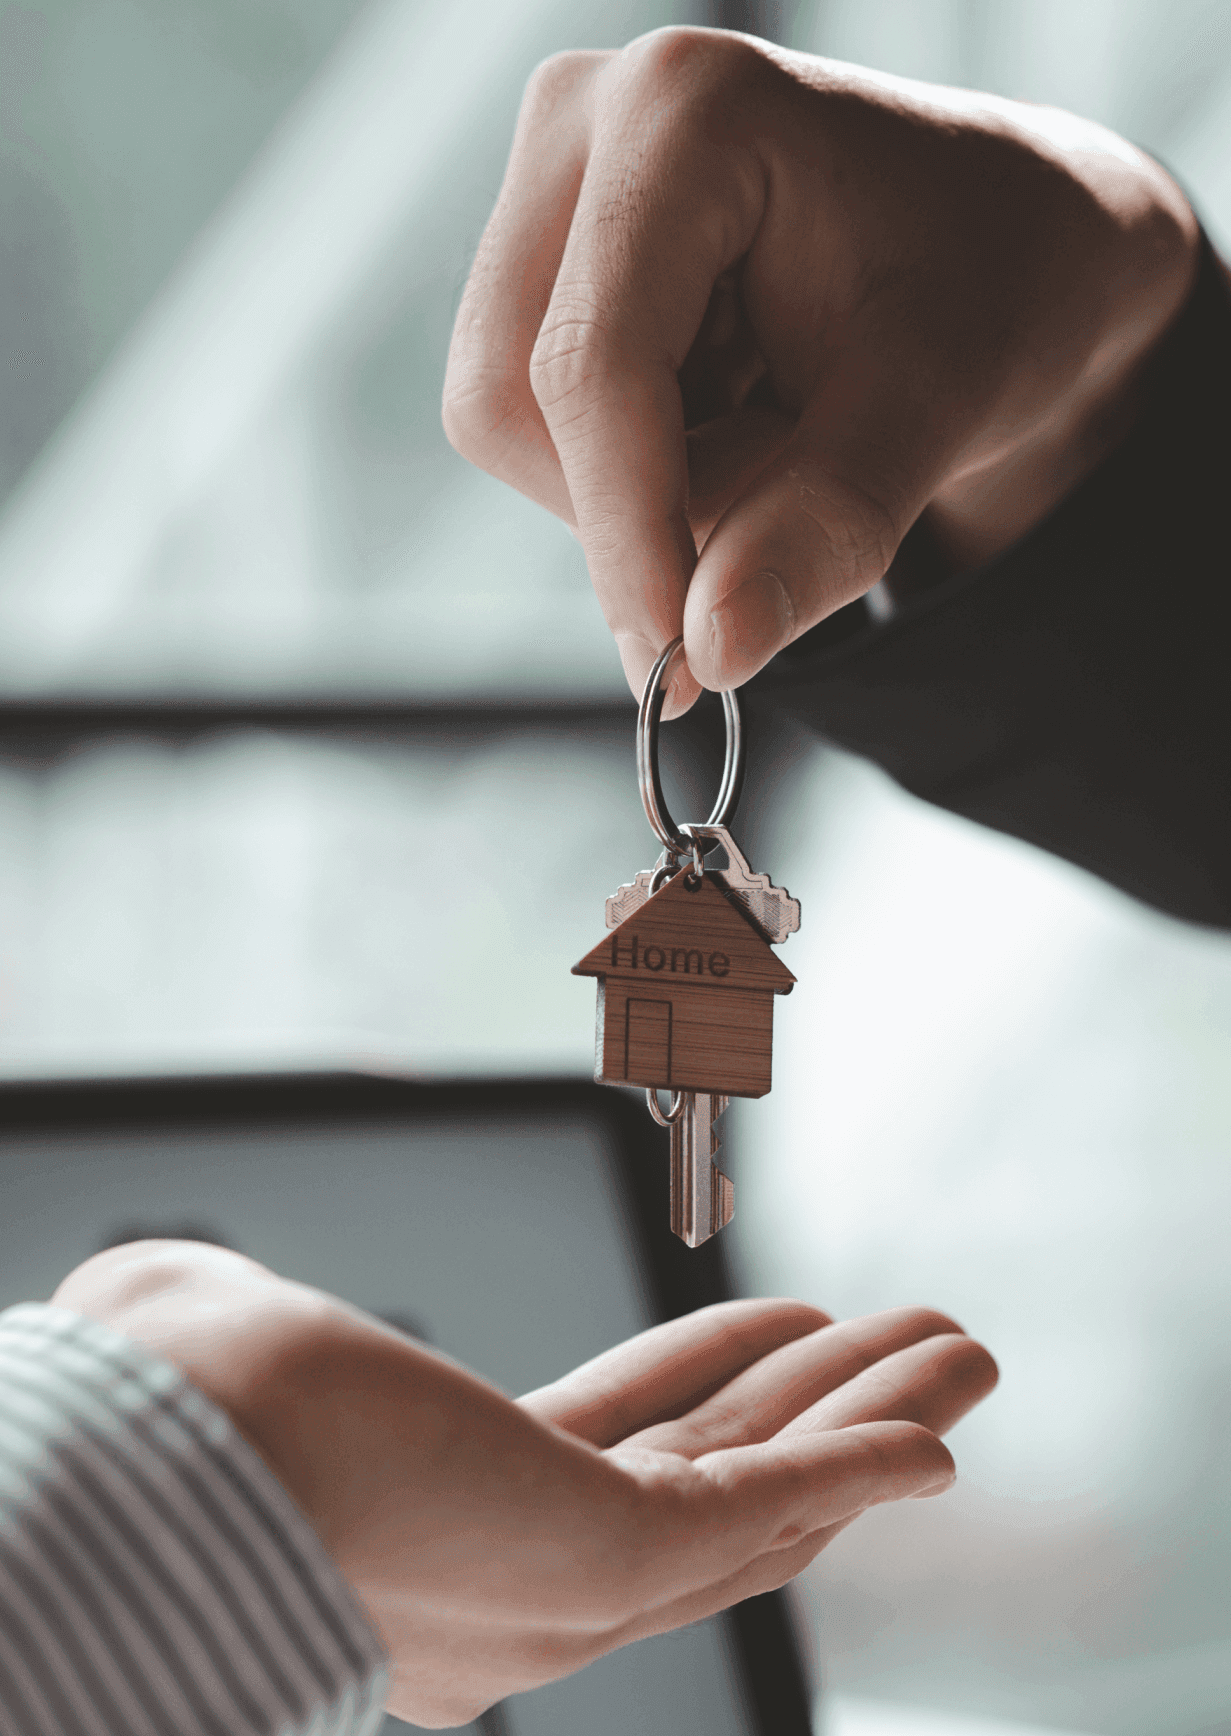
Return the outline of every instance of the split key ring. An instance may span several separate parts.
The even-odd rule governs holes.
[[[648,675],[640,704],[637,727],[636,750],[639,787],[646,816],[659,841],[677,858],[696,851],[696,841],[681,832],[668,811],[663,794],[658,765],[658,733],[671,667],[683,653],[683,637],[677,637],[663,649]],[[709,827],[726,825],[739,801],[745,769],[745,747],[739,703],[735,691],[727,690],[721,694],[726,726],[726,738],[723,776],[712,813],[704,824]]]

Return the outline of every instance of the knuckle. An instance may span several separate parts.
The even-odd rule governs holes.
[[[831,1316],[819,1308],[807,1303],[796,1303],[796,1307],[800,1321],[806,1324],[809,1332],[823,1329],[829,1327],[833,1322]]]
[[[851,486],[847,491],[848,516],[845,525],[847,550],[852,568],[862,582],[874,583],[880,579],[888,568],[900,540],[894,517],[887,505],[866,489]]]
[[[506,377],[481,377],[462,371],[447,381],[442,404],[442,422],[447,439],[460,456],[481,467],[525,417],[514,382]]]
[[[723,86],[746,75],[755,66],[763,64],[764,54],[751,41],[737,34],[712,31],[690,26],[665,26],[634,40],[623,53],[630,76],[656,98],[667,93],[689,100],[716,85]]]
[[[625,51],[626,63],[630,71],[640,80],[652,83],[657,87],[677,80],[688,72],[709,64],[713,54],[713,44],[708,34],[694,27],[682,25],[662,27],[649,32],[634,40]]]
[[[799,491],[799,505],[805,517],[811,519],[835,566],[849,582],[864,589],[878,581],[887,570],[902,536],[893,513],[887,504],[868,488],[830,473],[803,478],[798,471],[790,473]]]
[[[609,176],[595,220],[598,228],[637,221],[641,213],[660,205],[666,175],[674,189],[689,183],[708,204],[716,149],[729,174],[739,162],[741,178],[749,173],[755,153],[728,150],[735,138],[750,135],[773,119],[774,105],[766,96],[765,74],[775,75],[778,67],[755,41],[727,33],[670,25],[631,42],[597,85],[599,115],[596,130],[605,139]],[[743,113],[738,125],[732,117]]]
[[[596,54],[592,51],[564,50],[547,57],[534,68],[527,81],[521,105],[523,116],[534,118],[553,113],[571,101],[578,85],[591,74],[596,64],[610,57],[605,54]]]
[[[532,392],[545,415],[588,395],[601,375],[606,333],[593,305],[579,300],[553,309],[540,331],[531,354],[529,373]]]

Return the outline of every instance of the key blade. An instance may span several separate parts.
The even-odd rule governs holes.
[[[721,1139],[715,1124],[729,1107],[730,1099],[727,1095],[714,1094],[711,1099],[711,1134],[710,1149],[712,1174],[712,1223],[711,1234],[715,1234],[730,1222],[734,1213],[734,1189],[732,1180],[713,1162],[721,1148]]]
[[[701,1245],[732,1220],[733,1214],[733,1182],[712,1162],[720,1144],[713,1124],[730,1103],[726,1096],[700,1093],[686,1095],[682,1113],[671,1129],[670,1162],[670,1218],[672,1231],[692,1249]]]

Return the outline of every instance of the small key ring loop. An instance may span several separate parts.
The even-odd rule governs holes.
[[[658,839],[677,857],[691,855],[696,848],[695,841],[681,834],[665,805],[658,765],[658,735],[670,667],[683,650],[683,639],[679,636],[664,648],[647,677],[638,715],[636,751],[639,787],[647,818]],[[713,810],[705,825],[725,826],[739,800],[745,769],[745,750],[740,709],[736,694],[729,690],[721,693],[726,725],[726,741],[723,776]]]
[[[685,1093],[681,1091],[673,1092],[669,1109],[665,1117],[659,1106],[657,1088],[647,1088],[646,1093],[647,1106],[652,1117],[658,1125],[665,1128],[674,1125],[680,1118],[684,1109]]]
[[[654,896],[668,880],[678,872],[679,862],[665,850],[662,857],[652,872],[648,888],[648,897]]]

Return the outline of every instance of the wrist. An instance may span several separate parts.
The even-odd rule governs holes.
[[[300,1346],[316,1334],[327,1299],[301,1285],[286,1282],[245,1256],[211,1244],[150,1240],[109,1249],[78,1266],[57,1288],[52,1303],[95,1321],[174,1366],[226,1416],[314,1524],[313,1493],[306,1476],[306,1462],[294,1452],[295,1435],[284,1409],[290,1396],[281,1372]]]

